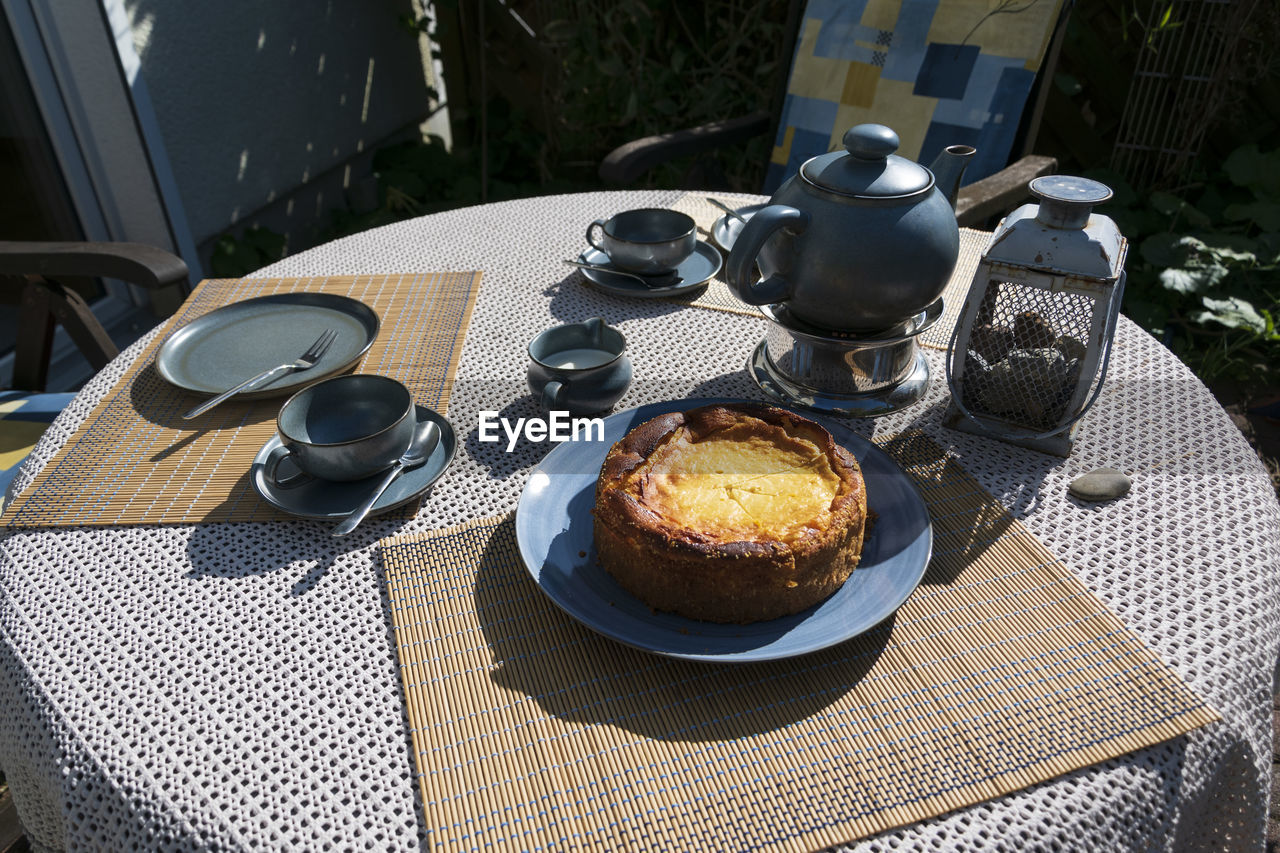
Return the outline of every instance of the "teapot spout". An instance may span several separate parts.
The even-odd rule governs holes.
[[[967,145],[951,145],[944,149],[930,166],[930,171],[934,174],[937,188],[945,195],[953,208],[955,207],[962,176],[970,161],[976,153],[976,149]]]

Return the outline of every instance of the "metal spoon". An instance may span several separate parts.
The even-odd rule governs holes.
[[[390,485],[405,471],[424,464],[439,443],[441,434],[438,425],[429,419],[418,422],[413,439],[408,448],[387,473],[384,478],[362,504],[335,527],[331,534],[335,537],[341,537],[350,534],[365,518],[376,502]]]
[[[705,200],[723,211],[731,217],[745,224],[748,220],[735,210],[718,200],[710,197],[705,197]]]
[[[673,274],[669,274],[657,276],[646,276],[621,270],[607,266],[566,259],[562,262],[570,266],[602,272],[608,274],[628,277],[638,281],[647,287],[664,287],[677,285],[683,282],[683,278]]]

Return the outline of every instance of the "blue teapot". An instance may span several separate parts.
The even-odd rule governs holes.
[[[867,333],[890,329],[931,305],[944,291],[959,255],[959,234],[953,207],[962,173],[976,151],[970,146],[949,146],[934,163],[932,170],[895,154],[900,142],[896,132],[881,124],[853,126],[843,137],[845,149],[811,158],[777,190],[766,206],[751,217],[733,244],[726,266],[726,280],[739,300],[751,305],[784,304],[792,317],[822,329]]]

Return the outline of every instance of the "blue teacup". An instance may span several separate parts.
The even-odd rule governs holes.
[[[409,390],[401,383],[388,377],[365,374],[349,374],[320,381],[297,392],[282,407],[277,418],[277,428],[282,444],[265,460],[264,477],[278,488],[290,488],[314,478],[332,481],[350,481],[362,479],[385,470],[395,463],[407,449],[413,438],[417,421],[416,408]],[[279,464],[288,457],[299,472],[283,478],[278,475]]]
[[[696,222],[688,215],[675,210],[660,208],[641,208],[621,212],[606,220],[596,220],[587,228],[586,239],[590,245],[608,256],[612,265],[619,269],[643,275],[660,276],[674,272],[695,250],[697,245]],[[601,233],[598,241],[595,234],[597,227]]]
[[[557,326],[540,333],[527,347],[531,362],[527,374],[528,387],[539,400],[544,411],[567,411],[575,416],[608,410],[624,395],[632,379],[632,363],[625,353],[626,341],[621,333],[597,317],[584,322]]]

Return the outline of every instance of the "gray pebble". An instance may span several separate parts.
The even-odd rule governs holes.
[[[1055,400],[1069,374],[1067,362],[1062,353],[1053,348],[1030,349],[1012,349],[1003,360],[993,365],[985,377],[985,384],[981,391],[983,403],[990,413],[1015,417],[1021,422],[1037,423],[1042,419]]]
[[[1064,355],[1068,361],[1075,359],[1083,359],[1087,353],[1087,347],[1077,339],[1066,336],[1061,336],[1054,342],[1053,347]]]
[[[1069,485],[1068,490],[1071,495],[1084,501],[1103,501],[1115,499],[1128,493],[1133,481],[1120,471],[1112,468],[1098,468],[1074,479]]]

